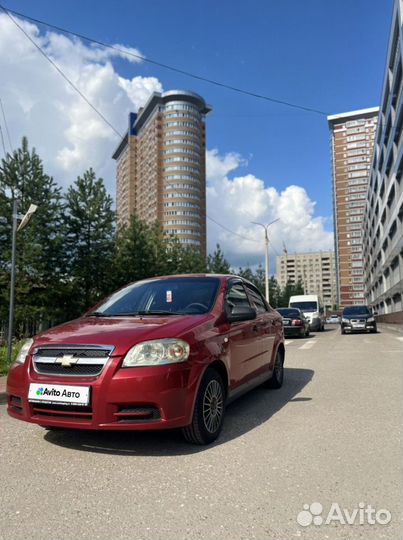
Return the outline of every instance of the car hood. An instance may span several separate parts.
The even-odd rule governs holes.
[[[61,325],[42,333],[35,337],[34,346],[83,345],[110,345],[116,347],[112,355],[117,356],[125,354],[134,345],[140,342],[153,339],[182,337],[186,333],[193,330],[214,317],[210,314],[205,315],[186,315],[131,317],[114,317],[102,318],[90,317],[78,319]]]

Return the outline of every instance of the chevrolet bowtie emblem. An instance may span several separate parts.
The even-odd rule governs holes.
[[[77,358],[70,354],[69,354],[56,358],[55,363],[59,364],[63,367],[71,367],[74,365],[78,362],[78,358]]]

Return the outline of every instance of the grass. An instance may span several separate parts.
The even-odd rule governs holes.
[[[5,346],[0,346],[0,376],[3,375],[7,375],[10,365],[12,365],[7,362],[7,347]],[[18,354],[25,340],[22,340],[14,344],[12,354],[12,361],[13,363]]]

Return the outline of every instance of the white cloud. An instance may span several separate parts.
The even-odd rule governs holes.
[[[115,166],[110,156],[119,142],[119,138],[113,131],[60,75],[6,15],[0,15],[0,70],[2,82],[1,95],[14,146],[18,146],[23,135],[27,135],[30,144],[34,146],[46,164],[46,169],[63,185],[69,184],[88,167],[92,166],[99,176],[103,176],[110,191],[114,194]],[[135,76],[130,80],[118,75],[111,61],[116,56],[135,63],[141,61],[125,53],[141,55],[140,50],[120,45],[115,45],[124,52],[84,44],[81,40],[53,32],[41,34],[37,26],[22,20],[16,19],[33,40],[45,51],[67,76],[120,133],[125,133],[129,111],[135,111],[143,105],[153,91],[162,91],[162,86],[158,78]]]
[[[266,187],[264,181],[251,174],[229,178],[229,174],[246,163],[239,154],[233,153],[222,155],[215,149],[207,152],[207,209],[208,215],[237,233],[236,235],[224,230],[211,221],[208,221],[209,250],[213,250],[216,243],[219,242],[227,257],[234,266],[249,264],[254,265],[264,262],[264,229],[250,222],[254,221],[266,224],[281,218],[268,229],[271,245],[271,268],[273,271],[276,252],[281,255],[284,241],[289,253],[333,249],[333,234],[324,229],[328,218],[314,216],[315,202],[310,199],[304,188],[293,184],[281,192],[272,187]]]
[[[63,187],[71,183],[91,165],[104,179],[111,193],[115,194],[115,165],[110,156],[120,139],[47,61],[6,15],[0,14],[0,52],[1,96],[6,113],[13,144],[19,146],[22,135],[27,135],[31,145],[35,146],[47,169]],[[273,245],[280,253],[284,240],[290,252],[332,248],[333,236],[323,228],[327,219],[314,216],[315,204],[302,187],[290,186],[280,193],[252,174],[232,175],[240,167],[246,167],[249,162],[234,151],[220,156],[218,149],[207,151],[208,195],[208,214],[240,235],[235,236],[208,222],[209,248],[213,249],[218,241],[234,266],[249,263],[253,265],[263,261],[263,231],[249,221],[268,222],[280,217],[281,221],[271,227],[270,234]],[[53,32],[41,33],[36,25],[18,19],[18,23],[47,53],[88,99],[122,134],[127,130],[128,111],[135,111],[143,105],[153,91],[162,91],[162,86],[158,78],[135,76],[127,79],[117,72],[111,60],[119,56],[135,64],[140,60],[124,53],[142,54],[138,49],[117,45],[123,52],[86,44],[79,40]]]

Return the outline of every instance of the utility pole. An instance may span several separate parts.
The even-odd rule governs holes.
[[[285,242],[283,240],[283,251],[285,255],[285,264],[286,262],[285,269],[285,273],[286,277],[285,282],[287,285],[288,281],[288,253]]]
[[[263,227],[265,231],[265,294],[267,302],[269,302],[270,298],[269,297],[269,244],[268,229],[273,223],[277,222],[281,218],[277,218],[277,219],[273,221],[266,225],[261,223],[255,222],[250,222],[252,223]]]
[[[32,216],[36,211],[38,207],[34,204],[31,204],[26,214],[22,216],[18,214],[18,212],[20,201],[16,198],[13,199],[12,222],[12,246],[11,269],[10,291],[9,312],[7,359],[7,360],[10,365],[12,358],[12,344],[14,329],[15,278],[16,276],[16,246],[17,232],[23,229],[29,222]],[[19,226],[18,225],[18,220],[21,219]]]
[[[19,203],[18,199],[14,198],[13,202],[12,219],[12,244],[11,267],[10,299],[9,304],[9,313],[8,336],[8,345],[7,360],[10,365],[12,356],[12,342],[13,334],[14,312],[15,288],[16,259],[16,237],[18,222],[18,209]]]

